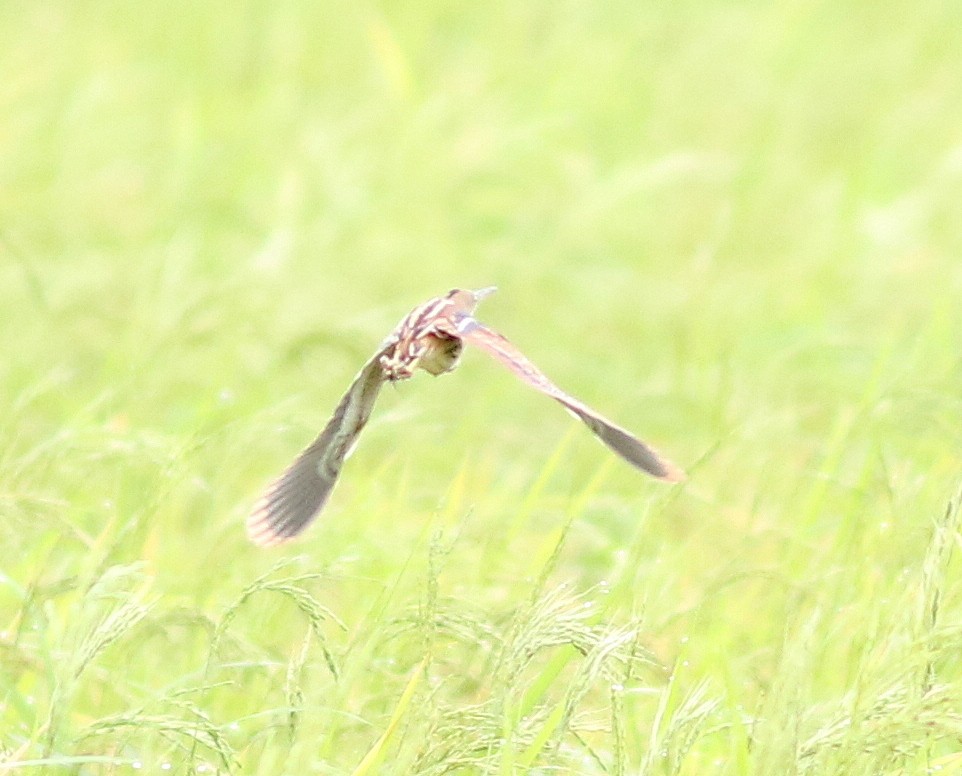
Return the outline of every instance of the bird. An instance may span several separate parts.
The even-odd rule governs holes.
[[[638,469],[659,480],[675,483],[686,479],[683,471],[635,436],[556,386],[549,378],[501,334],[479,322],[473,315],[478,303],[497,289],[490,287],[474,290],[454,289],[413,309],[381,343],[371,358],[361,368],[321,433],[265,491],[248,516],[246,526],[248,538],[257,545],[268,547],[286,542],[301,534],[324,508],[341,470],[369,418],[382,385],[410,379],[419,368],[435,376],[452,371],[458,366],[465,343],[477,347],[504,365],[524,383],[555,400],[584,423],[614,453]]]

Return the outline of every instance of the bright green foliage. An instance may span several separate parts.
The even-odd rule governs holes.
[[[898,775],[962,772],[962,512],[962,4],[935,0],[835,3],[436,2],[338,4],[305,0],[141,3],[6,0],[0,17],[0,774],[337,774]],[[242,521],[259,492],[319,430],[358,367],[410,307],[452,287],[500,286],[479,310],[562,386],[636,432],[690,472],[675,488],[650,481],[613,458],[579,425],[477,352],[452,375],[388,387],[323,516],[300,542],[266,552],[246,542]]]

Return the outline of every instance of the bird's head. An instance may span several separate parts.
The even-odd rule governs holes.
[[[445,296],[454,302],[456,312],[469,315],[472,314],[479,302],[486,297],[496,291],[495,285],[477,290],[463,289],[453,289]]]

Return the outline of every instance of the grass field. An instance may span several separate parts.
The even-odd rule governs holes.
[[[360,3],[244,0],[238,4],[8,1],[0,6],[0,738],[0,774],[619,774],[962,774],[962,4],[930,0],[865,3]],[[563,387],[637,432],[690,472],[681,486],[656,484],[613,458],[580,425],[476,351],[451,375],[388,387],[323,516],[301,541],[265,552],[247,542],[242,522],[259,492],[319,430],[360,364],[410,307],[451,287],[500,286],[479,310]]]

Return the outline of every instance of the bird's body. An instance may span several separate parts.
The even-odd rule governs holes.
[[[393,381],[410,378],[418,367],[436,376],[452,370],[457,366],[463,347],[462,339],[455,334],[458,322],[472,313],[480,299],[494,290],[490,288],[477,291],[454,290],[445,296],[432,299],[412,311],[398,324],[393,335],[396,339],[387,352],[378,358],[387,379]]]
[[[368,419],[383,383],[409,379],[419,367],[435,376],[451,371],[458,365],[465,342],[477,346],[500,361],[526,383],[559,402],[580,419],[614,452],[634,466],[659,479],[677,481],[684,478],[682,471],[661,457],[643,442],[561,390],[503,336],[479,323],[473,316],[477,303],[495,289],[487,288],[477,291],[455,289],[444,296],[432,299],[417,307],[403,319],[359,372],[322,433],[267,490],[247,520],[248,536],[257,544],[268,546],[283,542],[299,534],[321,511],[336,481],[343,463]]]

